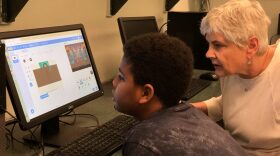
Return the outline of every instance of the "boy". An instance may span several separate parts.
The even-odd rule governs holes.
[[[191,79],[192,74],[193,60],[191,51],[184,43],[177,39],[166,35],[157,33],[158,34],[147,34],[142,36],[136,37],[128,42],[124,47],[124,54],[119,67],[119,72],[117,76],[113,81],[113,95],[116,109],[121,112],[132,116],[141,121],[129,131],[123,147],[123,156],[131,155],[135,156],[140,155],[146,156],[157,155],[165,156],[176,155],[190,155],[241,156],[245,154],[239,145],[222,129],[201,112],[188,104],[179,104],[181,98],[185,92]]]

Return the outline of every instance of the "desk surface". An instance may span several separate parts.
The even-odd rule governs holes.
[[[77,113],[86,113],[94,115],[99,119],[99,123],[102,124],[120,114],[120,113],[116,111],[113,107],[112,98],[112,91],[111,93],[112,86],[111,82],[110,82],[103,85],[104,91],[104,95],[101,97],[77,108],[75,111]],[[31,148],[27,145],[23,145],[23,144],[13,140],[13,144],[11,141],[7,142],[8,146],[8,148],[5,155],[8,156],[14,156],[18,155],[25,156],[30,156],[35,154],[36,150],[35,150]],[[220,93],[219,85],[218,81],[213,81],[210,86],[209,86],[189,100],[189,102],[193,102],[198,101],[205,100],[214,96],[218,96]],[[93,119],[87,118],[81,118],[77,117],[77,120],[75,126],[88,127],[92,126],[97,123],[95,123]],[[30,132],[26,131],[21,131],[18,126],[17,124],[16,126],[13,133],[15,138],[23,142],[22,137]],[[46,154],[55,149],[51,147],[45,146],[44,151],[45,149],[45,154]],[[197,71],[194,73],[194,77],[197,77],[201,71]],[[114,156],[119,156],[121,155],[121,151],[119,151],[114,154]],[[12,127],[10,124],[7,128],[11,129]],[[37,148],[37,151],[41,150]]]

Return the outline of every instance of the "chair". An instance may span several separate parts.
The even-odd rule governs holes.
[[[277,35],[273,35],[270,40],[270,43],[271,45],[276,43],[280,43],[280,34],[275,34]]]

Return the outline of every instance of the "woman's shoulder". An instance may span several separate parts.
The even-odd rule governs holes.
[[[277,43],[273,45],[270,46],[271,49],[272,47],[273,55],[271,61],[271,62],[273,66],[273,68],[277,68],[278,70],[280,63],[280,42],[278,43]]]

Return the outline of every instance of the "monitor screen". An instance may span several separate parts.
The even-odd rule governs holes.
[[[86,36],[84,28],[82,24],[76,24],[74,25],[62,26],[5,32],[0,33],[0,40],[6,47],[5,53],[7,65],[6,68],[7,74],[8,88],[12,103],[21,128],[25,130],[53,119],[64,113],[103,95],[103,90]]]
[[[118,20],[118,25],[123,45],[124,44],[130,39],[135,36],[147,33],[156,32],[158,32],[158,28],[155,17],[153,16],[146,16],[142,17],[119,17]]]
[[[202,19],[206,14],[208,12],[168,12],[167,32],[169,35],[177,37],[183,41],[192,49],[194,58],[194,68],[197,69],[205,70],[214,71],[214,68],[209,58],[208,60],[205,55],[208,49],[208,43],[205,38],[200,32],[200,24]]]

